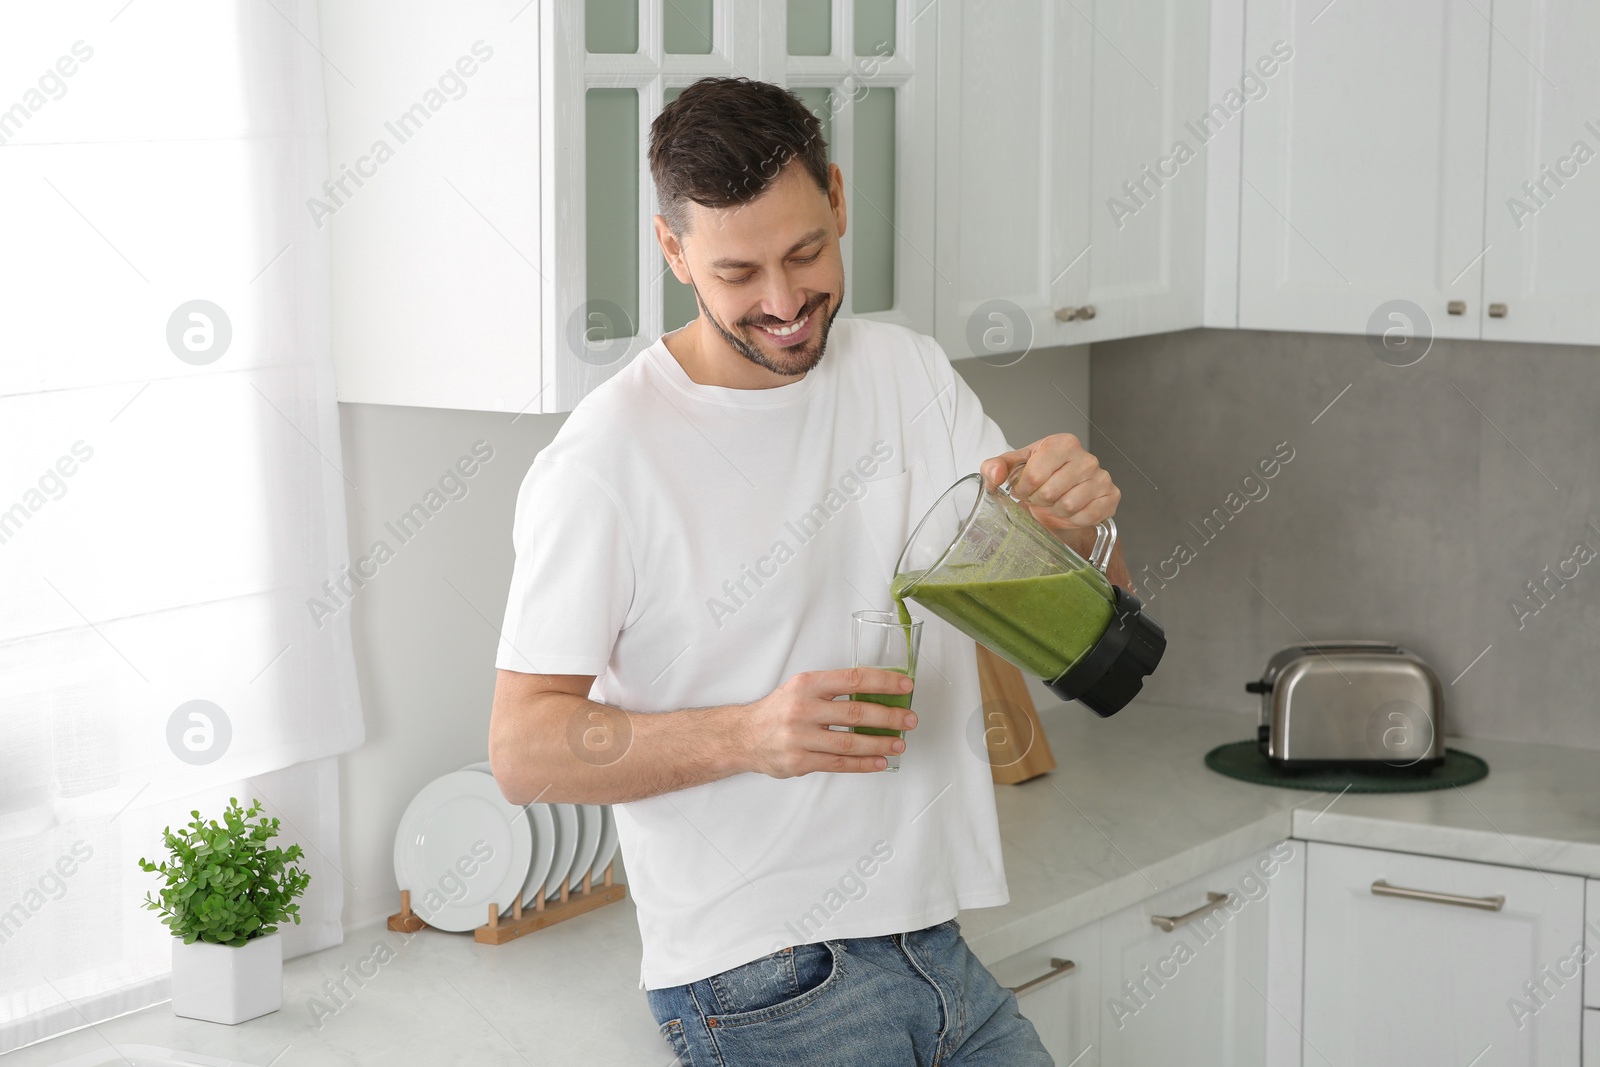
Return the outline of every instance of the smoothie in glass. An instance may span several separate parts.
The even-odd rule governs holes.
[[[915,679],[915,674],[922,621],[909,615],[901,603],[899,614],[880,611],[860,611],[852,614],[853,665],[888,671]],[[913,693],[852,693],[851,700],[907,709],[911,707]],[[853,732],[904,738],[904,731],[885,727],[852,726]],[[899,770],[901,753],[888,753],[885,770]]]

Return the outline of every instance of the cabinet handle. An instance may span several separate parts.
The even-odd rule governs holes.
[[[1151,923],[1166,932],[1171,933],[1179,926],[1186,924],[1211,913],[1228,903],[1230,898],[1228,893],[1207,892],[1207,903],[1191,911],[1178,916],[1169,916],[1151,915]]]
[[[1464,300],[1450,300],[1447,305],[1447,310],[1449,315],[1456,316],[1464,315],[1468,306]]]
[[[1095,318],[1096,314],[1096,308],[1092,305],[1086,305],[1078,309],[1078,318],[1081,320],[1087,320]]]
[[[1087,305],[1080,307],[1064,307],[1056,310],[1054,316],[1059,322],[1070,322],[1078,320],[1087,320],[1095,318],[1097,309],[1092,305]]]
[[[1507,317],[1508,311],[1508,305],[1504,303],[1491,303],[1488,307],[1488,313],[1490,317],[1497,318],[1503,318]]]
[[[1051,970],[1040,976],[1010,989],[1013,994],[1019,996],[1040,987],[1068,974],[1074,973],[1077,967],[1075,961],[1058,958],[1050,958]]]
[[[1392,886],[1382,879],[1372,882],[1371,892],[1376,895],[1397,897],[1492,911],[1502,911],[1506,898],[1502,895],[1483,897],[1469,897],[1424,890]]]

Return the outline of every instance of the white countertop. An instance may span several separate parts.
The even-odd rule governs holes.
[[[962,928],[977,956],[991,964],[1290,836],[1600,877],[1600,752],[1467,739],[1450,742],[1487,760],[1491,775],[1470,787],[1417,794],[1339,796],[1257,786],[1224,778],[1205,769],[1201,757],[1213,746],[1253,736],[1254,716],[1137,703],[1105,721],[1076,706],[1062,706],[1038,686],[1034,691],[1059,770],[1027,784],[996,787],[1011,903],[961,914]],[[588,1067],[668,1067],[674,1060],[660,1038],[637,983],[641,951],[631,898],[502,946],[480,946],[469,937],[426,931],[409,938],[377,926],[351,930],[343,945],[286,964],[283,1010],[232,1028],[177,1018],[163,1004],[11,1054],[7,1067],[49,1065],[114,1043],[155,1045],[280,1067],[363,1064],[584,1064]],[[338,1006],[322,987],[374,957],[380,943],[394,953],[369,979],[344,979],[351,994]],[[313,996],[337,1012],[314,1014]]]

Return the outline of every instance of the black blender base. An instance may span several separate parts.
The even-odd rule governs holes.
[[[1156,669],[1165,651],[1166,640],[1160,624],[1143,613],[1141,601],[1133,594],[1114,586],[1114,618],[1095,646],[1075,665],[1059,677],[1044,684],[1064,701],[1077,700],[1101,717],[1109,717],[1127,705],[1141,691],[1144,679]]]

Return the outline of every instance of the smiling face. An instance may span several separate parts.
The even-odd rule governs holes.
[[[701,314],[687,329],[700,358],[713,367],[743,360],[783,378],[801,377],[821,361],[831,323],[843,304],[844,272],[839,240],[847,228],[842,176],[837,166],[829,166],[830,188],[825,194],[801,164],[791,161],[767,189],[753,200],[728,208],[709,208],[691,202],[685,206],[684,231],[676,235],[663,217],[655,218],[656,232],[664,254],[678,280],[694,287]]]

